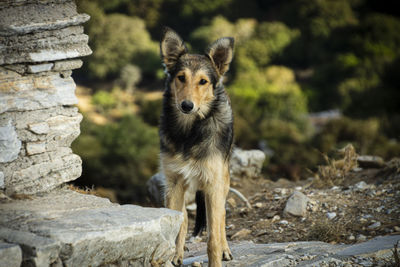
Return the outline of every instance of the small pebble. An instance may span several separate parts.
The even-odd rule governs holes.
[[[275,215],[272,219],[272,222],[277,221],[281,219],[279,215]]]
[[[254,204],[254,207],[256,208],[260,208],[264,205],[260,202],[258,202]]]
[[[357,241],[365,241],[367,238],[365,235],[359,234],[357,237]]]
[[[368,229],[375,229],[380,227],[381,226],[381,222],[378,221],[368,226]]]
[[[288,225],[288,221],[286,220],[281,220],[279,223],[279,224],[284,225]]]
[[[336,217],[338,215],[334,212],[328,212],[326,215],[329,220],[330,218],[330,220]]]

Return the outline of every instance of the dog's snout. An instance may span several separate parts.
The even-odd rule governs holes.
[[[193,102],[187,100],[183,100],[185,101],[182,101],[181,106],[182,110],[186,113],[188,113],[193,110],[194,105]]]

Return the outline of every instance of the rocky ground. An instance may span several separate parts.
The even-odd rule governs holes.
[[[338,185],[320,188],[313,178],[297,182],[292,182],[285,179],[280,179],[274,182],[261,177],[256,179],[232,179],[231,186],[245,195],[250,203],[251,209],[234,194],[229,193],[227,203],[227,239],[232,242],[249,241],[262,244],[280,242],[313,241],[321,241],[333,244],[354,244],[369,240],[377,236],[400,235],[400,159],[395,159],[387,163],[362,168],[358,167],[347,173],[345,179]],[[293,202],[289,200],[294,192],[296,196]],[[203,233],[202,242],[207,238]],[[189,223],[193,225],[193,220]]]

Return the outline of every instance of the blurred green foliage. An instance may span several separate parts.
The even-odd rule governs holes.
[[[275,152],[269,161],[270,165],[301,165],[303,169],[312,168],[321,160],[320,153],[326,153],[351,141],[359,153],[371,153],[386,157],[399,156],[400,121],[400,13],[392,3],[374,0],[299,0],[284,1],[232,0],[201,1],[169,0],[78,0],[78,9],[91,15],[91,20],[85,25],[93,52],[77,75],[77,80],[96,84],[92,102],[100,113],[107,117],[110,125],[98,126],[87,120],[83,124],[82,134],[74,145],[84,160],[84,177],[90,177],[95,184],[95,175],[102,182],[121,185],[116,182],[118,173],[125,186],[136,185],[140,187],[151,174],[157,171],[156,157],[158,152],[156,128],[161,108],[161,99],[150,100],[140,96],[137,91],[162,90],[163,73],[159,56],[159,40],[163,24],[170,26],[182,36],[191,50],[201,54],[209,44],[218,38],[225,36],[235,36],[235,56],[225,82],[235,114],[235,128],[236,144],[244,148],[265,148],[266,145]],[[344,114],[343,118],[330,121],[319,131],[314,130],[307,113],[337,108]]]
[[[89,185],[95,185],[114,188],[117,190],[119,200],[123,202],[132,201],[144,201],[146,192],[144,189],[146,181],[154,172],[158,167],[158,133],[156,127],[152,127],[144,123],[141,119],[134,115],[127,115],[117,121],[104,125],[97,125],[93,123],[85,117],[81,125],[81,134],[78,139],[74,142],[72,147],[75,152],[83,158],[83,174],[78,183]]]

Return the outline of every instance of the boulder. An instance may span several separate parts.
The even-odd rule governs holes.
[[[0,241],[0,267],[17,267],[21,266],[22,260],[22,253],[21,249],[18,245],[14,244],[7,243]]]
[[[371,266],[362,263],[375,263],[375,266],[386,266],[387,263],[393,261],[393,247],[400,239],[400,235],[394,236],[381,236],[368,241],[353,245],[331,244],[317,241],[261,244],[256,244],[250,241],[230,242],[230,246],[234,260],[227,262],[223,262],[223,266],[238,267],[247,267],[270,266],[279,267],[296,266]],[[183,260],[183,266],[187,267],[192,266],[193,262],[201,263],[203,267],[208,267],[208,262],[205,242],[195,243],[187,244],[190,256]]]
[[[32,266],[47,266],[58,263],[64,266],[96,266],[114,263],[148,266],[155,262],[161,265],[168,263],[174,255],[176,237],[183,219],[182,213],[166,209],[145,208],[133,205],[123,205],[113,204],[109,200],[64,189],[59,189],[40,197],[34,197],[33,199],[13,201],[0,204],[0,239],[7,242],[21,244],[24,264]]]
[[[294,191],[292,195],[289,198],[283,211],[284,215],[303,216],[305,216],[307,209],[307,204],[309,200],[309,198],[302,193],[298,191]]]
[[[261,172],[262,166],[265,159],[265,154],[260,150],[243,150],[239,148],[235,148],[232,153],[230,164],[230,173],[232,178],[239,178],[237,179],[246,178],[255,178],[259,176]]]
[[[384,167],[385,164],[384,159],[378,156],[364,155],[362,155],[357,157],[357,162],[360,167],[365,168],[379,168]]]

